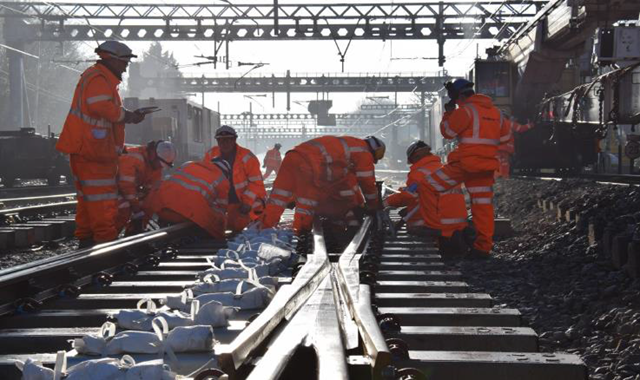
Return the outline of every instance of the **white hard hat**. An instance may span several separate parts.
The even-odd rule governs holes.
[[[406,151],[406,155],[408,162],[410,158],[416,151],[426,148],[431,151],[431,147],[423,141],[419,140],[420,141],[416,141],[409,145],[409,146]]]
[[[172,167],[177,155],[177,152],[174,144],[168,141],[159,141],[156,146],[156,154],[163,167],[167,168]]]
[[[222,126],[216,130],[215,134],[215,138],[233,137],[237,137],[237,133],[234,128],[231,127],[226,125]]]
[[[384,157],[385,151],[386,151],[386,147],[383,141],[374,136],[367,136],[364,140],[366,141],[373,155],[376,162]]]
[[[103,58],[105,55],[109,57],[128,62],[131,58],[137,58],[137,55],[134,55],[129,47],[123,43],[116,41],[106,41],[98,46],[94,51]]]

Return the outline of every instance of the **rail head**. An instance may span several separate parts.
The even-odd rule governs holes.
[[[295,314],[307,301],[330,272],[331,266],[325,246],[322,227],[320,221],[316,220],[313,227],[314,247],[314,253],[308,256],[308,260],[299,272],[292,283],[281,288],[264,311],[229,344],[220,346],[216,351],[220,368],[233,378],[239,369],[251,356],[254,351],[262,345],[281,322]]]

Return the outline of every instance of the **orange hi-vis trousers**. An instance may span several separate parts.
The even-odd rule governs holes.
[[[116,182],[117,163],[100,163],[88,161],[76,155],[71,155],[70,160],[72,172],[75,178],[75,185],[77,192],[77,204],[75,237],[81,240],[90,239],[97,243],[112,241],[117,239],[118,233],[116,222],[118,211],[117,199],[118,193]]]
[[[287,153],[283,161],[274,184],[262,218],[262,224],[264,228],[276,227],[284,210],[288,204],[295,201],[296,205],[294,216],[294,231],[298,234],[311,230],[316,207],[321,196],[321,189],[318,189],[314,183],[313,173],[311,167],[306,161],[303,156],[294,151]]]
[[[460,162],[454,162],[446,165],[426,176],[426,185],[432,189],[439,192],[445,192],[463,182],[471,198],[471,210],[473,218],[473,223],[477,232],[477,237],[474,243],[474,248],[486,252],[490,252],[493,246],[494,222],[493,193],[494,175],[494,171],[476,171],[472,168],[467,168]]]

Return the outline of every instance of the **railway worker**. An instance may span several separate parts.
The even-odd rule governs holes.
[[[76,228],[75,235],[80,241],[80,247],[86,247],[94,244],[115,240],[119,234],[116,227],[117,209],[117,188],[116,179],[119,155],[124,147],[124,127],[126,123],[139,124],[145,117],[144,113],[126,110],[122,105],[118,90],[123,74],[127,69],[130,59],[136,57],[125,44],[114,41],[108,41],[99,45],[95,51],[100,58],[97,63],[86,70],[82,75],[76,87],[70,110],[55,148],[61,152],[70,155],[70,162],[77,192]]]
[[[184,164],[149,195],[148,201],[144,205],[144,210],[147,215],[156,215],[160,222],[178,223],[190,221],[199,226],[215,239],[225,240],[226,213],[232,168],[228,162],[218,157],[208,161],[191,161]]]
[[[522,133],[534,127],[531,121],[524,125],[520,124],[512,118],[502,115],[502,122],[507,125],[510,132],[510,139],[506,142],[501,142],[498,148],[498,159],[500,167],[496,173],[496,177],[509,178],[510,174],[510,158],[515,152],[515,146],[514,141],[515,133]]]
[[[279,169],[282,161],[281,153],[280,152],[281,144],[276,143],[273,149],[268,150],[265,156],[263,163],[263,168],[266,168],[266,172],[264,176],[264,179],[268,178],[273,171],[277,175]]]
[[[331,210],[321,209],[319,205],[333,204],[332,198],[342,196],[348,199],[352,199],[356,190],[361,191],[366,203],[366,209],[373,213],[380,208],[375,180],[374,164],[385,155],[385,144],[376,137],[370,136],[363,139],[347,136],[324,136],[300,144],[286,154],[279,172],[275,180],[261,223],[262,228],[276,227],[285,208],[290,202],[295,202],[296,207],[294,215],[294,230],[299,236],[311,230],[314,215],[317,209],[323,215]],[[340,210],[345,217],[349,210],[344,208]]]
[[[145,214],[142,210],[142,202],[152,189],[156,188],[161,182],[163,168],[167,169],[172,167],[177,154],[174,144],[168,141],[158,140],[160,141],[151,141],[144,146],[127,147],[125,152],[119,157],[118,178],[118,211],[117,228],[119,232],[126,226],[126,234],[128,235],[142,232],[144,226]]]
[[[266,197],[266,192],[260,167],[259,161],[251,151],[237,144],[237,132],[231,127],[224,125],[216,130],[215,137],[218,145],[209,150],[205,156],[205,161],[209,161],[216,157],[220,157],[229,163],[232,168],[231,181],[232,185],[229,190],[229,203],[227,219],[227,228],[236,233],[242,231],[252,220],[256,220],[263,210]]]
[[[407,224],[407,228],[410,233],[421,234],[426,233],[432,235],[441,236],[441,247],[445,245],[452,237],[457,231],[462,232],[467,226],[467,210],[464,196],[460,184],[443,193],[436,192],[424,185],[425,176],[443,167],[439,157],[433,154],[429,145],[422,141],[416,141],[409,146],[406,152],[407,160],[411,165],[405,188],[398,193],[388,196],[383,202],[384,207],[407,207],[407,213],[403,218]]]
[[[443,193],[463,183],[470,195],[472,217],[477,234],[469,258],[488,258],[493,247],[494,220],[493,195],[494,172],[499,168],[497,153],[499,144],[510,140],[509,131],[500,120],[501,115],[488,96],[474,93],[473,83],[463,79],[458,79],[445,85],[451,100],[445,105],[445,111],[440,125],[441,133],[445,139],[458,139],[458,145],[454,151],[449,154],[447,164],[435,171],[425,175],[425,186],[431,190]]]

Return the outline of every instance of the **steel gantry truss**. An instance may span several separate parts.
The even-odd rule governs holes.
[[[426,39],[505,38],[510,36],[547,2],[538,0],[513,0],[501,1],[489,0],[445,2],[441,1],[385,3],[343,4],[279,4],[277,0],[270,4],[232,4],[223,0],[212,4],[135,4],[98,2],[92,3],[58,2],[0,2],[0,16],[36,19],[41,22],[30,23],[27,28],[29,32],[16,37],[32,40],[68,41],[73,40],[103,40],[109,38],[146,41],[153,40],[225,40],[238,41],[242,40],[359,39]]]

